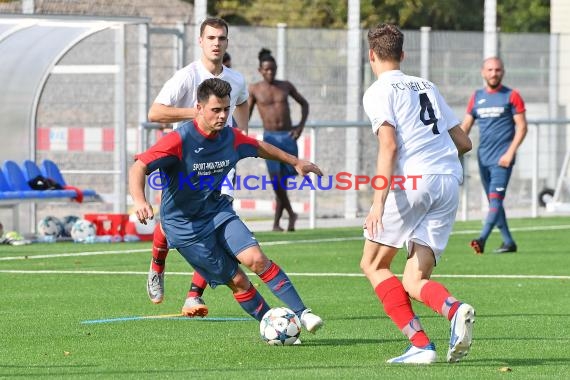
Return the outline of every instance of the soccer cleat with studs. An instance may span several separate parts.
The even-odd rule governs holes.
[[[147,278],[147,293],[150,299],[153,303],[157,304],[162,302],[164,297],[164,272],[160,273],[153,270],[151,265]]]
[[[206,317],[208,313],[208,308],[205,303],[201,297],[188,297],[185,301],[181,312],[183,316],[190,317]]]
[[[482,239],[473,239],[470,244],[470,245],[474,251],[475,254],[480,255],[484,253],[485,243]]]
[[[387,363],[416,364],[430,364],[436,362],[437,356],[435,349],[435,345],[433,343],[429,343],[429,344],[423,347],[417,347],[412,345],[408,346],[405,352],[401,355],[397,357],[387,360]]]
[[[509,244],[502,243],[500,247],[495,250],[494,249],[494,253],[500,254],[505,253],[513,253],[517,252],[517,246],[515,243]]]
[[[311,309],[305,309],[300,316],[300,320],[303,327],[310,333],[314,333],[323,326],[324,322],[320,317],[312,313]]]
[[[475,310],[471,305],[463,303],[459,307],[456,312],[451,321],[450,336],[449,349],[447,355],[447,362],[453,363],[459,361],[469,353],[472,342],[473,325],[475,321]]]

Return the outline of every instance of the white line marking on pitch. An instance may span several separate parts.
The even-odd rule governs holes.
[[[67,257],[90,256],[102,255],[119,254],[135,253],[146,252],[150,252],[150,249],[137,249],[135,250],[124,250],[102,251],[83,252],[73,253],[50,254],[40,255],[12,256],[13,257],[0,257],[0,261],[24,260],[33,259],[39,259],[61,257]]]
[[[50,270],[0,270],[0,273],[17,274],[65,274],[106,275],[131,275],[146,276],[149,272],[131,271],[94,271],[88,270],[72,271]],[[542,275],[482,275],[472,274],[460,275],[452,274],[448,275],[444,274],[435,274],[431,277],[450,278],[471,278],[476,279],[480,278],[509,279],[543,279],[566,280],[570,280],[570,276]],[[358,273],[286,273],[290,276],[315,277],[362,277],[365,275]],[[178,275],[179,276],[190,276],[194,272],[167,272],[168,276]],[[253,275],[252,272],[247,275]],[[396,276],[402,276],[400,274]]]
[[[150,253],[150,249],[134,249],[130,250],[123,250],[101,251],[86,252],[68,253],[54,254],[34,255],[16,256],[0,257],[0,261],[26,260],[31,259],[40,259],[62,257],[74,257],[87,256],[136,253],[146,252]],[[335,242],[361,240],[365,239],[361,236],[357,237],[333,238],[316,239],[290,240],[267,242],[259,242],[262,247],[267,246],[314,243]],[[538,231],[557,230],[570,229],[570,225],[558,225],[554,226],[534,226],[514,228],[509,229],[514,232],[531,231]],[[480,230],[465,230],[452,232],[452,235],[462,235],[475,234],[480,232]]]

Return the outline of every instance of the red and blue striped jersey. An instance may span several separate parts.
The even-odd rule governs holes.
[[[220,188],[232,185],[226,176],[239,160],[248,157],[257,157],[258,141],[242,134],[239,130],[232,128],[225,128],[213,135],[205,135],[197,126],[194,121],[185,122],[177,129],[163,137],[153,147],[135,157],[147,165],[149,174],[148,181],[152,187],[162,189],[160,214],[162,226],[166,233],[170,247],[183,247],[200,240],[200,237],[213,233],[214,229],[234,215],[230,200],[220,194]],[[159,168],[160,173],[151,173]],[[156,178],[160,174],[161,178]]]
[[[513,140],[515,133],[515,128],[514,115],[525,112],[525,105],[523,100],[518,92],[505,86],[502,86],[495,91],[491,92],[485,89],[480,89],[474,92],[470,99],[467,109],[467,113],[472,115],[477,121],[480,133],[480,138],[478,150],[479,161],[484,165],[492,165],[497,164],[500,158],[507,150]]]

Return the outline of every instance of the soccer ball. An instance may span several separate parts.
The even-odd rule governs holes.
[[[290,309],[283,307],[277,307],[271,309],[265,313],[260,323],[260,334],[262,339],[269,345],[293,345],[300,335],[301,331],[301,322],[297,315]]]
[[[79,220],[79,217],[74,215],[68,215],[64,217],[63,217],[61,221],[63,225],[63,236],[68,237],[72,236],[71,235],[71,230],[76,221]]]
[[[63,225],[59,219],[53,216],[48,216],[39,221],[37,228],[39,236],[51,236],[55,237],[62,236],[63,230]]]
[[[73,225],[71,229],[70,234],[74,242],[85,242],[95,238],[96,234],[96,229],[95,225],[91,222],[87,220],[83,219],[78,219]]]

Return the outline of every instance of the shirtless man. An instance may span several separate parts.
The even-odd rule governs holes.
[[[259,66],[258,70],[264,79],[249,86],[249,114],[250,118],[256,104],[265,130],[263,140],[291,154],[298,156],[298,152],[296,140],[300,137],[309,113],[309,105],[307,101],[289,81],[275,80],[277,68],[276,62],[270,51],[264,48],[259,53]],[[273,228],[274,231],[283,231],[280,225],[280,220],[284,210],[288,212],[289,218],[287,231],[294,231],[297,214],[293,210],[286,190],[282,185],[287,182],[284,178],[298,175],[293,167],[276,161],[266,160],[269,176],[274,180],[274,189],[276,196],[276,204]],[[288,100],[289,95],[301,106],[301,119],[298,125],[293,127]]]

